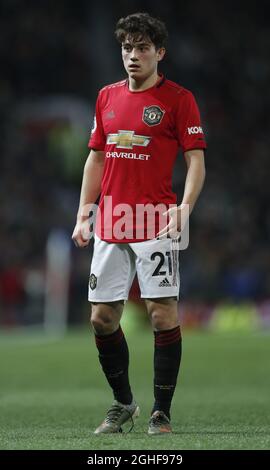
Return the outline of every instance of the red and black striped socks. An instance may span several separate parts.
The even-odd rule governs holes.
[[[129,353],[127,343],[120,325],[118,330],[111,334],[107,335],[95,335],[96,345],[99,352],[99,360],[108,382],[112,389],[116,400],[124,404],[130,404],[132,401],[132,395],[130,387],[128,374],[129,358]]]
[[[169,419],[170,417],[170,411],[171,403],[176,385],[181,360],[182,346],[180,326],[178,326],[172,329],[154,332],[155,339],[154,360],[154,393],[155,401],[152,413],[158,410],[164,412]]]
[[[181,359],[182,345],[180,327],[178,326],[170,330],[154,332],[155,340],[154,363],[154,393],[155,401],[152,413],[157,410],[162,411],[170,418],[170,408],[177,380]],[[128,348],[121,326],[117,331],[109,335],[95,335],[96,343],[99,353],[99,359],[107,380],[113,391],[115,399],[124,404],[130,404],[132,401],[132,395],[128,377],[129,355]]]

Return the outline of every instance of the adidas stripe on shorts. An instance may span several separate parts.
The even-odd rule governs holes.
[[[136,273],[137,273],[142,298],[179,297],[180,278],[179,271],[179,251],[177,248],[179,242],[177,240],[168,238],[160,240],[156,239],[133,243],[109,243],[101,239],[95,234],[94,251],[91,266],[91,271],[89,281],[88,300],[94,302],[108,302],[128,299],[129,291]]]

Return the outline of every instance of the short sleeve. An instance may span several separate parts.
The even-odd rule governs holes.
[[[183,152],[194,149],[205,149],[206,145],[204,133],[202,128],[200,114],[198,106],[194,97],[192,93],[188,90],[184,90],[181,94],[179,98],[178,107],[176,115],[176,126],[177,138],[180,146]]]
[[[89,137],[88,147],[91,148],[98,150],[104,150],[106,142],[105,134],[104,133],[100,107],[100,99],[101,101],[100,94],[99,94],[97,99],[95,111],[95,114],[93,122],[93,126],[91,132],[90,139]]]

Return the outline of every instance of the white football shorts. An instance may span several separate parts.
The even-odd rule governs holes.
[[[91,302],[110,302],[128,299],[129,291],[136,273],[137,273],[142,298],[155,298],[174,297],[179,298],[180,279],[179,270],[179,250],[177,246],[178,240],[166,238],[161,240],[157,239],[148,240],[143,242],[127,243],[110,243],[102,240],[95,234],[93,258],[91,265],[91,271],[89,280],[88,299]]]

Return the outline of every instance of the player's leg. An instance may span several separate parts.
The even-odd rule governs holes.
[[[99,356],[99,360],[107,380],[112,389],[115,400],[104,421],[96,430],[95,434],[118,432],[123,424],[133,415],[138,413],[138,408],[133,398],[128,378],[129,355],[127,343],[120,324],[124,303],[128,296],[129,286],[133,279],[135,270],[134,263],[126,247],[107,243],[99,239],[95,239],[94,253],[92,261],[89,288],[89,300],[92,306],[91,320]]]
[[[123,309],[124,302],[114,302],[110,303],[92,303],[91,323],[95,334],[95,340],[99,355],[99,360],[103,371],[109,384],[112,389],[115,400],[127,405],[131,404],[133,398],[130,387],[128,374],[129,360],[129,355],[128,346],[123,332],[120,325],[120,321]]]
[[[113,404],[108,411],[104,420],[101,424],[95,431],[95,434],[114,433],[121,431],[121,426],[131,419],[135,418],[139,413],[139,409],[132,395],[128,376],[129,356],[128,346],[124,335],[120,325],[120,321],[123,309],[124,302],[119,301],[108,303],[92,303],[91,323],[95,334],[95,340],[99,355],[99,360],[104,373],[109,384],[112,389],[115,400]]]
[[[149,426],[149,434],[157,434],[167,432],[171,432],[170,419],[170,412],[171,404],[175,389],[180,366],[182,346],[177,305],[177,300],[172,298],[161,298],[159,299],[152,299],[146,300],[147,309],[150,316],[154,334],[154,405],[152,411],[152,415]]]
[[[146,304],[153,328],[155,345],[154,352],[154,393],[155,401],[149,427],[149,433],[151,434],[171,431],[169,420],[171,403],[175,389],[181,360],[181,337],[178,314],[177,303],[180,282],[179,275],[179,254],[177,241],[169,239],[159,240],[155,239],[139,244],[131,244],[136,254],[136,263],[139,283],[142,297],[146,299]]]

